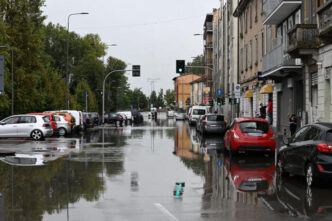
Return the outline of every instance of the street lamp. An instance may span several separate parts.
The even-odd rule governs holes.
[[[14,88],[13,83],[14,85],[14,79],[13,64],[14,63],[13,60],[13,48],[10,46],[0,46],[0,48],[9,48],[11,51],[11,115],[15,114],[14,113]]]
[[[203,36],[203,34],[198,33],[196,33],[192,35],[196,36]]]
[[[69,83],[68,81],[69,69],[68,65],[69,61],[69,25],[70,17],[73,15],[85,15],[90,14],[86,12],[82,12],[80,13],[73,13],[68,15],[67,22],[67,38],[66,55],[66,108],[68,111],[69,107]]]

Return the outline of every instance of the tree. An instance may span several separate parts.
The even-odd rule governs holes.
[[[204,55],[199,55],[195,57],[192,62],[189,62],[185,65],[188,66],[203,66],[201,67],[205,66]],[[189,73],[191,73],[199,75],[203,75],[205,73],[205,69],[203,68],[186,68],[186,72]]]
[[[157,96],[155,91],[152,91],[149,99],[150,106],[152,103],[153,107],[158,107],[156,106],[157,102]]]
[[[160,91],[157,98],[156,103],[156,107],[159,107],[157,108],[162,107],[162,109],[165,105],[164,100],[163,89],[160,89]]]
[[[166,91],[166,95],[165,93],[164,100],[165,100],[167,105],[170,106],[172,106],[175,100],[174,91],[175,90],[171,90],[169,89],[167,90]]]

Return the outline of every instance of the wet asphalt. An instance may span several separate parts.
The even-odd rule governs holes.
[[[185,122],[167,118],[160,113],[158,121],[154,121],[146,117],[142,125],[118,127],[108,125],[92,128],[83,133],[64,138],[49,138],[39,142],[21,139],[0,139],[0,221],[17,220],[45,221],[66,220],[155,220],[161,221],[230,220],[248,221],[253,220],[330,220],[332,209],[332,188],[328,185],[311,189],[306,187],[303,177],[280,177],[275,174],[274,158],[261,155],[243,155],[230,158],[224,151],[222,137],[212,136],[204,138]],[[178,196],[174,194],[174,190],[178,190]],[[180,188],[177,183],[185,186]]]

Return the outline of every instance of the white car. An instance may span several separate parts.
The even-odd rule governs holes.
[[[52,136],[53,132],[48,116],[38,115],[14,115],[3,119],[0,123],[0,137],[5,138],[19,137],[20,138],[30,137],[36,140],[40,140],[45,137]]]
[[[172,110],[171,110],[167,112],[167,117],[170,118],[174,118],[175,116],[175,112]]]
[[[209,107],[207,106],[194,106],[190,109],[189,116],[189,124],[191,125],[196,124],[197,121],[201,115],[204,115],[208,113]]]
[[[185,120],[185,118],[184,113],[176,113],[175,116],[176,120]]]
[[[71,134],[71,128],[69,122],[65,120],[64,116],[59,115],[55,115],[54,117],[57,124],[57,126],[56,130],[59,136],[64,136],[70,134]]]
[[[118,111],[120,112],[116,112],[122,115],[125,115],[128,121],[130,121],[130,125],[132,123],[133,119],[133,117],[131,111]]]
[[[83,120],[83,113],[81,111],[71,110],[60,110],[60,112],[66,112],[71,114],[75,119],[75,125],[73,129],[75,131],[83,130],[84,129],[83,122],[84,118]]]

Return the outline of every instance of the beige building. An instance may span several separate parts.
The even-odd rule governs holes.
[[[212,79],[213,59],[213,17],[216,10],[217,9],[214,9],[214,13],[210,14],[207,14],[205,19],[204,26],[204,36],[203,34],[204,40],[204,50],[205,66],[208,68],[205,68],[205,80],[206,80],[205,84],[207,87],[211,87],[212,86],[211,81],[212,83]]]
[[[233,15],[239,19],[239,51],[238,49],[239,57],[239,82],[242,92],[240,110],[240,116],[256,116],[259,112],[259,103],[267,104],[268,98],[272,98],[272,94],[261,94],[260,91],[264,83],[261,78],[259,78],[262,72],[262,56],[270,47],[271,43],[266,36],[266,31],[262,22],[264,13],[263,10],[263,0],[241,0]],[[271,30],[268,32],[272,34]]]

